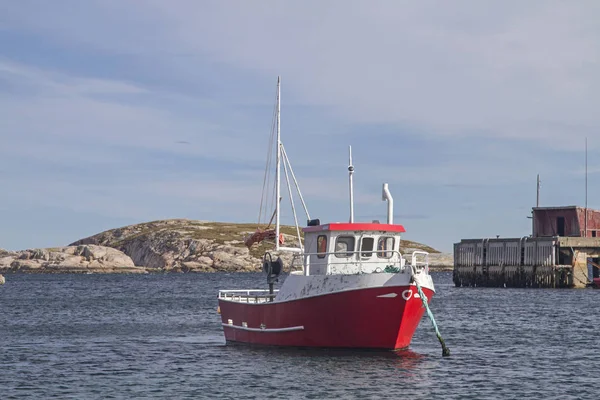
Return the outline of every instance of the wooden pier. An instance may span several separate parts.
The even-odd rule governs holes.
[[[600,264],[600,238],[568,237],[553,236],[555,237],[492,238],[486,239],[466,239],[454,245],[454,261],[453,280],[456,286],[514,287],[559,288],[583,288],[590,284],[598,272],[588,273],[588,265]]]
[[[532,207],[532,235],[519,238],[491,238],[462,240],[454,245],[454,267],[453,278],[456,286],[522,287],[559,288],[581,288],[600,281],[600,271],[597,267],[600,263],[600,211],[578,206],[563,206],[559,207]],[[592,266],[592,271],[588,271],[588,265]]]

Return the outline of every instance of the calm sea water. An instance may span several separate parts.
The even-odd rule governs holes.
[[[424,317],[415,335],[411,349],[401,353],[259,348],[225,345],[216,305],[216,294],[219,288],[263,287],[262,274],[67,275],[8,275],[6,285],[0,287],[0,399],[32,398],[115,399],[154,398],[317,399],[344,398],[569,399],[600,398],[600,290],[453,288],[450,273],[433,273],[438,292],[431,305],[442,334],[453,355],[444,359],[430,322]]]

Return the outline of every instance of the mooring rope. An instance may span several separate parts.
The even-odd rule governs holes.
[[[428,305],[427,298],[422,290],[415,273],[415,269],[413,267],[413,275],[415,284],[423,305],[426,310],[428,316],[435,330],[438,339],[442,347],[442,355],[445,357],[450,356],[450,352],[446,345],[444,340],[441,335],[438,328],[433,315]]]

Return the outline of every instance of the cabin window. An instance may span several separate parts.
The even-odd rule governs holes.
[[[320,258],[325,258],[327,251],[327,236],[325,235],[319,235],[317,238],[317,257]]]
[[[363,257],[368,258],[372,256],[372,253],[374,245],[374,238],[370,237],[363,237],[361,243],[361,257]]]
[[[335,257],[341,258],[352,257],[354,250],[355,242],[355,238],[352,236],[339,236],[336,241],[335,252]]]
[[[394,238],[387,236],[383,236],[378,239],[378,243],[377,250],[378,250],[377,255],[380,258],[391,258],[393,254],[394,244]]]

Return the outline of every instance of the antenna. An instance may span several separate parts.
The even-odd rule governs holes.
[[[540,176],[541,175],[537,174],[537,185],[536,192],[537,190],[536,203],[536,207],[534,208],[539,208],[540,200],[540,182],[541,184]],[[531,214],[531,216],[526,217],[532,219],[532,237],[536,237],[537,236],[536,232],[535,215],[535,209],[532,209]]]
[[[349,146],[349,164],[348,168],[349,174],[349,185],[350,207],[350,218],[349,222],[352,223],[354,222],[354,215],[353,194],[353,177],[354,167],[352,163],[352,155],[351,146]]]
[[[536,203],[536,207],[539,207],[540,195],[540,176],[541,175],[537,174],[537,194]]]
[[[584,237],[588,236],[587,224],[588,226],[588,164],[587,143],[587,136],[585,139],[585,222],[584,224],[585,228]]]

